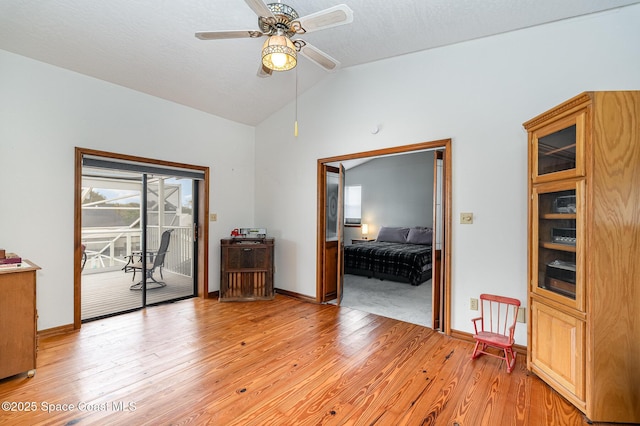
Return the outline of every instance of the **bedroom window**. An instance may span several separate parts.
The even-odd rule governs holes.
[[[361,224],[361,185],[349,185],[344,187],[344,196],[345,198],[344,203],[345,225],[357,225]]]

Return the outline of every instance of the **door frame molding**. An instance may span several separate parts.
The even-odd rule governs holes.
[[[445,151],[444,166],[444,187],[443,200],[444,204],[443,217],[444,232],[443,237],[443,261],[444,265],[443,274],[444,286],[442,298],[442,303],[444,307],[444,316],[441,320],[444,324],[443,333],[451,335],[451,285],[452,221],[452,142],[450,138],[432,141],[393,147],[317,159],[317,213],[316,258],[316,302],[322,303],[322,283],[324,278],[323,247],[325,236],[324,181],[323,168],[325,164],[363,158],[383,156],[393,154],[409,153],[417,151],[441,149]]]
[[[129,161],[151,165],[193,170],[204,173],[204,180],[198,185],[198,196],[200,201],[198,206],[197,239],[198,248],[197,267],[197,296],[203,298],[209,298],[208,281],[208,251],[209,229],[208,217],[209,211],[209,167],[193,165],[109,152],[79,147],[75,147],[74,204],[74,315],[73,329],[81,329],[81,272],[82,252],[81,248],[82,204],[81,200],[82,186],[82,164],[83,156],[97,156],[117,160]]]

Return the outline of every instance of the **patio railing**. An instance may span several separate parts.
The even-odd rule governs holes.
[[[140,249],[141,229],[103,227],[105,228],[83,228],[82,233],[82,244],[86,245],[87,261],[83,273],[93,273],[109,271],[123,267],[128,261],[127,256],[133,252]],[[163,269],[187,276],[192,276],[193,252],[193,226],[164,226],[162,231],[173,229],[170,242]],[[157,249],[159,244],[161,232],[158,226],[148,226],[147,231],[147,249]]]

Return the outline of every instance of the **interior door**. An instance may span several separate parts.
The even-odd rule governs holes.
[[[320,247],[322,260],[321,279],[321,287],[320,302],[326,302],[337,298],[338,280],[338,217],[339,195],[339,168],[323,164],[320,179],[322,185],[320,203],[321,208],[322,226],[320,235],[321,243]]]
[[[341,163],[339,166],[338,187],[338,196],[337,215],[338,219],[337,228],[337,266],[336,271],[337,293],[337,305],[339,306],[342,301],[344,286],[344,193],[345,171],[344,167]]]
[[[442,303],[444,291],[443,257],[442,255],[444,247],[444,210],[445,190],[444,185],[445,181],[444,176],[444,151],[438,150],[434,152],[434,189],[433,218],[434,236],[432,258],[432,327],[436,330],[443,330],[442,320],[444,317],[444,304]]]

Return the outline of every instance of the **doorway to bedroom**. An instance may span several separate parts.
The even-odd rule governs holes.
[[[318,160],[318,259],[317,296],[318,300],[430,327],[448,332],[450,271],[449,267],[451,184],[450,139]],[[399,253],[383,252],[382,257],[367,259],[368,253],[380,250],[382,245],[385,250],[403,250]],[[339,217],[339,231],[326,230],[332,216]],[[355,187],[356,196],[355,210],[348,192]],[[336,177],[336,166],[344,166],[344,177]],[[402,244],[394,239],[394,232],[403,233]],[[348,210],[333,214],[332,205]],[[342,183],[344,188],[337,189],[336,183]]]

